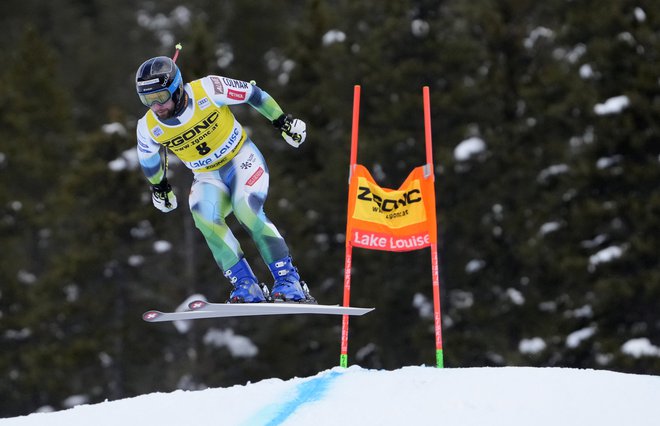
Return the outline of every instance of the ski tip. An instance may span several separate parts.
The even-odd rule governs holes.
[[[162,312],[154,310],[153,310],[145,312],[142,316],[143,320],[147,322],[151,322],[156,321],[161,315],[162,317]]]
[[[194,300],[188,304],[188,308],[191,310],[200,310],[205,308],[208,304],[209,303],[203,300]]]

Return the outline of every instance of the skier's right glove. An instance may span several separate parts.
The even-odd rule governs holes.
[[[288,144],[296,148],[297,148],[306,140],[306,123],[299,119],[295,119],[290,115],[283,114],[271,123],[277,128],[282,131],[282,136]]]
[[[175,195],[167,179],[163,179],[160,183],[152,186],[152,201],[155,207],[159,210],[166,213],[171,211],[177,208],[177,200]]]

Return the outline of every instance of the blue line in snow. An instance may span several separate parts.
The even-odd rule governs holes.
[[[270,405],[261,410],[249,421],[245,424],[257,424],[267,426],[276,426],[280,425],[288,419],[298,408],[307,403],[320,400],[325,394],[331,383],[342,374],[336,371],[331,371],[330,373],[305,381],[297,386],[293,398],[283,402]],[[268,416],[273,416],[269,421]]]

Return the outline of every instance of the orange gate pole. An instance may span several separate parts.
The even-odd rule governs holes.
[[[351,147],[349,177],[349,185],[357,163],[358,130],[359,126],[360,92],[360,85],[354,85],[353,113]],[[347,307],[350,306],[350,287],[351,281],[352,251],[351,236],[347,233],[346,238],[346,242],[344,274],[344,285],[343,306]],[[349,316],[345,314],[342,319],[341,351],[340,356],[340,367],[347,367],[348,363],[348,346]],[[347,231],[348,229],[349,218],[347,218]],[[346,213],[350,215],[350,211]]]
[[[434,315],[435,341],[436,351],[436,365],[439,369],[444,367],[444,361],[442,339],[440,292],[440,286],[439,269],[437,247],[437,229],[435,229],[436,235],[432,236],[433,242],[431,246],[432,283],[433,287]],[[425,174],[434,180],[431,126],[430,103],[430,94],[428,86],[423,86],[423,93],[424,120],[425,132],[426,156],[426,167]]]

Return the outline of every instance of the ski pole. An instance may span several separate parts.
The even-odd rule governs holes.
[[[182,50],[182,45],[181,43],[177,43],[175,47],[176,50],[174,55],[172,59],[174,63],[177,59],[180,51]]]

